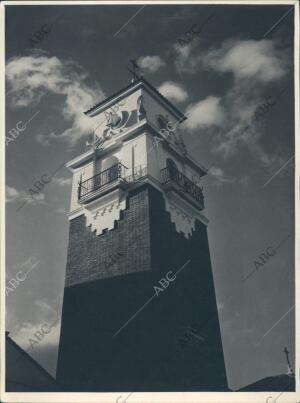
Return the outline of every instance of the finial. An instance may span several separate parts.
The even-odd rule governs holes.
[[[294,375],[294,373],[291,367],[291,365],[289,359],[289,352],[286,346],[283,351],[285,353],[287,361],[287,365],[288,371],[287,375]]]

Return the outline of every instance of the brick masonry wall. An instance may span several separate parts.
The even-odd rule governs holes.
[[[61,332],[59,349],[57,379],[69,391],[214,391],[224,391],[228,390],[209,249],[206,226],[198,221],[191,237],[187,240],[183,234],[177,232],[166,209],[163,195],[150,185],[143,185],[129,196],[127,208],[113,230],[98,236],[86,228],[83,218],[79,217],[71,222],[69,253],[67,269],[69,273],[64,295]],[[205,341],[179,349],[179,340],[185,329],[196,323],[205,335]],[[145,305],[154,293],[154,287],[171,269],[174,273],[189,259],[189,264],[177,275],[176,280],[161,293]],[[104,268],[104,258],[118,250],[126,253],[116,263],[116,268]],[[140,242],[133,250],[127,245],[136,240]],[[97,280],[91,281],[91,273],[97,273]],[[115,336],[116,332],[125,324],[124,328]]]
[[[150,270],[150,244],[149,221],[149,205],[148,188],[131,195],[128,199],[127,209],[121,212],[121,219],[115,223],[115,229],[104,232],[100,235],[96,235],[95,231],[92,232],[90,227],[86,227],[86,219],[84,215],[73,219],[70,223],[69,245],[68,250],[66,277],[65,285],[69,286],[82,283],[111,277],[118,276],[140,271]]]

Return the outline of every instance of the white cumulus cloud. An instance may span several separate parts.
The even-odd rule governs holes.
[[[208,96],[208,97],[200,101],[189,106],[186,111],[187,119],[185,122],[185,127],[191,130],[213,126],[220,126],[224,122],[225,118],[223,109],[220,103],[220,98],[213,96]]]
[[[272,39],[250,40],[231,39],[223,42],[220,46],[211,48],[206,51],[199,51],[194,43],[182,47],[174,46],[176,56],[175,65],[178,72],[193,74],[206,70],[213,77],[213,73],[227,78],[230,85],[221,98],[214,96],[210,96],[188,107],[188,119],[185,123],[186,128],[191,130],[199,128],[208,129],[211,136],[211,143],[212,151],[217,153],[223,158],[228,158],[238,153],[242,148],[246,148],[265,166],[272,164],[279,156],[278,147],[267,151],[264,147],[262,139],[265,134],[263,119],[255,119],[255,112],[271,95],[273,99],[272,105],[265,114],[264,120],[275,113],[280,94],[285,87],[283,83],[290,69],[289,60],[289,49],[282,47],[280,41]]]
[[[9,186],[6,186],[6,202],[9,203],[13,202],[20,199],[20,192],[14,188]]]
[[[45,202],[45,195],[42,193],[37,193],[37,192],[36,188],[33,196],[29,193],[30,189],[26,192],[22,190],[18,190],[13,187],[7,185],[6,188],[6,203],[13,203],[18,202],[22,204],[21,202],[25,202],[31,204],[44,204]]]
[[[160,56],[143,56],[138,59],[138,64],[141,68],[146,70],[150,73],[156,72],[158,70],[165,65],[165,63]]]
[[[170,100],[177,102],[181,102],[185,101],[188,97],[188,95],[181,85],[171,81],[165,81],[158,89],[158,91],[164,96]]]
[[[210,50],[202,59],[204,65],[217,71],[225,73],[232,73],[236,79],[254,78],[263,82],[267,82],[281,78],[286,73],[286,62],[282,50],[277,48],[275,41],[265,39],[260,41],[250,40],[233,40],[225,41],[220,48]]]
[[[56,139],[65,140],[73,145],[91,130],[91,121],[83,112],[90,107],[104,98],[104,94],[100,87],[96,84],[92,86],[87,84],[87,74],[83,72],[82,68],[74,62],[60,60],[58,57],[50,57],[43,55],[32,55],[30,56],[15,57],[9,60],[6,66],[6,78],[9,88],[9,103],[11,107],[26,107],[38,104],[42,97],[49,93],[55,94],[61,96],[61,115],[59,118],[64,119],[71,123],[69,128],[60,133],[49,132],[39,136],[39,140],[47,145],[49,139]]]

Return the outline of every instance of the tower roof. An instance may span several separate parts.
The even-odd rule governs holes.
[[[104,100],[95,105],[88,110],[84,112],[87,116],[93,116],[96,111],[100,112],[108,107],[113,103],[116,102],[116,99],[121,97],[121,95],[127,95],[133,92],[137,89],[142,87],[144,88],[157,97],[158,101],[164,104],[164,106],[172,112],[176,117],[182,121],[187,119],[185,115],[180,111],[166,98],[151,84],[144,78],[140,76],[139,80],[134,81],[124,88],[113,94]]]

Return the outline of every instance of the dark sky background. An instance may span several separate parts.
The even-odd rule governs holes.
[[[144,76],[182,111],[189,115],[182,132],[189,151],[198,162],[211,169],[203,182],[206,205],[205,214],[210,220],[208,230],[227,372],[230,387],[236,389],[267,376],[286,373],[285,345],[291,352],[291,361],[294,368],[294,166],[293,11],[292,6],[200,5],[147,5],[87,6],[73,6],[6,6],[6,135],[20,121],[25,122],[34,116],[23,132],[6,146],[6,181],[7,191],[6,220],[7,282],[21,270],[25,272],[38,263],[19,286],[7,295],[7,329],[13,339],[25,349],[29,349],[29,340],[43,323],[52,324],[60,317],[68,242],[68,222],[66,214],[69,207],[70,189],[70,173],[62,167],[34,202],[30,201],[17,211],[27,198],[28,189],[44,174],[50,175],[64,162],[83,152],[90,124],[82,111],[129,84],[130,78],[126,68],[130,59],[137,59],[142,67]],[[29,353],[50,372],[55,373],[60,322],[57,322],[51,332]],[[197,23],[197,31],[209,15],[214,15],[186,47],[176,44],[177,39]],[[280,244],[276,254],[255,272],[255,263],[268,246],[275,248]],[[272,105],[261,120],[253,120],[255,111],[268,97],[272,97]],[[32,49],[31,38],[43,25],[47,31],[52,23],[52,30]],[[252,271],[251,277],[244,279]]]

